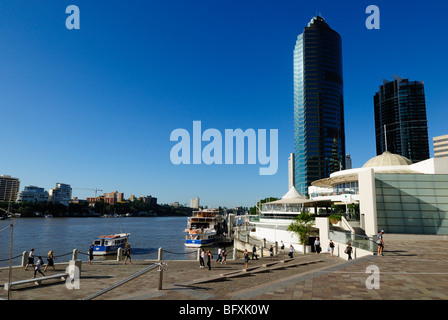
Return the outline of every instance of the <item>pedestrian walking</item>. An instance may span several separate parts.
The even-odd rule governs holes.
[[[270,254],[270,258],[273,259],[274,255],[274,250],[272,245],[271,245],[269,250]]]
[[[294,247],[292,245],[291,243],[290,248],[288,256],[292,259],[293,257]]]
[[[283,242],[283,239],[281,242],[281,252],[284,253],[285,251],[285,246]]]
[[[41,269],[43,264],[43,261],[41,256],[38,256],[38,259],[35,266],[34,270],[34,274],[33,278],[35,278],[38,271],[42,276],[46,277],[45,276],[45,275],[42,271]]]
[[[258,260],[258,256],[256,252],[256,245],[254,244],[252,248],[252,259],[253,261],[255,256],[256,260]]]
[[[93,254],[94,248],[93,243],[90,247],[88,253],[89,251],[89,259],[88,263],[90,266],[92,259],[93,261]]]
[[[218,256],[216,260],[216,262],[222,262],[222,248],[219,248],[218,251]]]
[[[55,272],[56,270],[54,264],[54,259],[55,259],[54,255],[54,251],[52,250],[48,252],[47,263],[47,264],[44,269],[44,271],[45,273],[47,269],[50,265],[52,267]]]
[[[227,254],[227,252],[225,248],[224,247],[222,252],[223,260],[221,263],[222,264],[226,264]]]
[[[314,243],[314,246],[316,254],[319,254],[321,252],[321,248],[319,238],[317,237]]]
[[[211,269],[211,263],[213,256],[212,258],[212,254],[209,249],[207,252],[207,265],[210,271]]]
[[[384,242],[383,238],[384,230],[382,230],[378,233],[377,238],[377,242],[376,242],[378,245],[378,253],[377,251],[378,256],[383,256]]]
[[[348,260],[352,260],[352,259],[351,255],[353,250],[350,243],[348,243],[347,248],[346,246],[345,252],[348,256]]]
[[[25,270],[27,270],[29,265],[31,264],[33,267],[33,268],[35,267],[34,260],[34,248],[32,248],[29,253],[28,257],[28,261],[26,267],[25,265]]]
[[[129,243],[125,249],[125,257],[124,264],[126,264],[126,262],[129,258],[129,263],[132,264],[131,257],[131,247]]]
[[[333,257],[334,249],[335,246],[332,240],[330,238],[329,246],[328,248],[331,255],[331,257]]]
[[[247,269],[249,260],[249,255],[247,249],[245,249],[244,254],[244,259],[245,269]]]
[[[204,261],[205,256],[205,252],[203,248],[201,248],[200,257],[199,256],[200,263],[200,267],[198,268],[204,268],[205,266],[205,259]]]

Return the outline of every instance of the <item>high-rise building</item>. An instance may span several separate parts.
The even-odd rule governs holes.
[[[434,157],[436,158],[443,157],[448,158],[448,135],[442,135],[444,136],[433,137]]]
[[[48,202],[49,198],[49,193],[43,188],[35,186],[26,186],[23,191],[20,192],[17,202],[34,202],[32,203]]]
[[[386,151],[406,157],[413,162],[417,162],[429,159],[429,153],[428,132],[424,86],[423,81],[410,81],[394,75],[393,81],[383,80],[383,85],[380,85],[379,90],[374,97],[375,129],[377,156]]]
[[[68,207],[72,194],[72,190],[71,186],[67,184],[57,183],[56,182],[56,187],[52,189],[50,189],[49,194],[49,200],[54,203],[59,203],[64,205]]]
[[[19,191],[20,183],[19,179],[17,178],[12,177],[8,175],[1,175],[0,178],[0,201],[8,201],[15,202],[17,199]]]
[[[192,198],[190,201],[190,208],[198,209],[199,207],[199,197],[195,197],[197,198]]]
[[[295,186],[295,166],[294,153],[291,153],[288,159],[288,178],[289,186],[288,190]]]
[[[352,162],[351,155],[349,154],[347,154],[345,158],[345,165],[346,169],[352,169]]]
[[[336,31],[332,30],[322,17],[317,16],[313,18],[304,30],[298,37],[294,51],[294,132],[295,154],[295,187],[302,194],[308,194],[308,187],[313,181],[328,177],[331,173],[345,168],[345,140],[344,117],[342,60],[342,48],[341,37]]]

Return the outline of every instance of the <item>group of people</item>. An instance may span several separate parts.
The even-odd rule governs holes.
[[[44,269],[42,273],[42,270],[42,268],[44,264],[42,257],[43,256],[37,256],[37,260],[35,264],[34,262],[35,258],[35,250],[33,247],[28,254],[28,260],[24,270],[27,270],[30,265],[32,266],[34,271],[34,275],[33,277],[34,279],[39,272],[42,276],[46,275],[43,273],[47,271],[48,267],[52,267],[55,272],[56,270],[54,263],[55,258],[54,255],[54,251],[52,250],[48,252],[47,257],[47,263]]]
[[[213,256],[210,250],[205,251],[202,247],[199,260],[200,258],[200,268],[205,268],[205,259],[207,259],[207,266],[210,271],[211,269],[211,262],[213,258]],[[227,253],[225,249],[223,248],[219,248],[218,258],[217,258],[216,262],[224,263],[225,265],[226,261]]]

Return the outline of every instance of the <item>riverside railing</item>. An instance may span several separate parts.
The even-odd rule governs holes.
[[[88,297],[83,299],[84,300],[91,300],[100,296],[114,289],[119,287],[124,284],[139,277],[144,274],[156,268],[158,268],[159,273],[158,290],[162,290],[163,276],[163,271],[167,269],[167,264],[162,262],[160,262],[148,267],[137,273],[111,286],[103,290]]]
[[[350,243],[354,247],[366,250],[372,252],[376,252],[378,246],[376,242],[372,237],[355,234],[349,232],[345,232],[330,230],[329,233],[329,238],[336,242],[343,243]]]

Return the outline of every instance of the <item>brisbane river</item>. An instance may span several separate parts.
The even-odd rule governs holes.
[[[122,232],[131,233],[128,241],[132,249],[136,249],[136,253],[132,255],[132,259],[157,259],[157,251],[161,246],[164,251],[163,260],[195,260],[197,256],[197,249],[184,247],[185,238],[184,231],[187,225],[187,217],[137,217],[103,218],[22,218],[14,219],[13,242],[13,266],[21,265],[21,254],[34,248],[36,256],[42,256],[45,263],[48,252],[52,249],[56,258],[55,262],[66,262],[71,260],[71,254],[75,248],[80,252],[78,259],[88,261],[87,253],[94,237]],[[11,219],[0,221],[0,267],[5,267],[9,265],[9,256],[11,240]],[[95,256],[93,260],[101,260],[106,258]],[[108,259],[116,259],[116,255],[106,257]],[[217,248],[212,247],[211,251],[217,251]],[[140,252],[149,252],[151,253],[137,254]],[[231,254],[230,248],[226,248]]]

